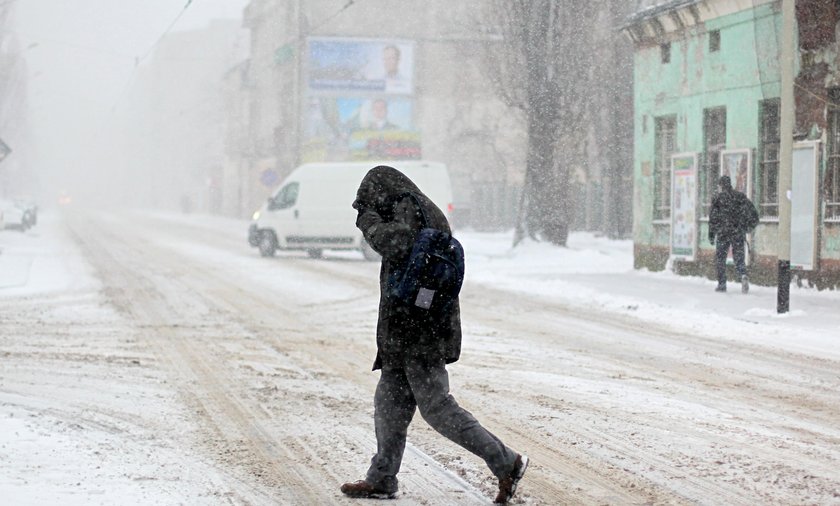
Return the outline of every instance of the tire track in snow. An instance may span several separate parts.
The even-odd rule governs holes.
[[[547,502],[599,504],[607,497],[620,504],[640,504],[648,502],[650,497],[649,484],[643,479],[630,480],[631,484],[623,486],[613,473],[600,471],[597,463],[590,465],[581,461],[575,462],[558,459],[557,453],[550,450],[536,451],[544,446],[539,438],[522,437],[518,445],[508,442],[514,447],[534,449],[534,468],[529,471],[528,482],[523,488],[529,498]],[[367,288],[374,296],[378,296],[378,283],[366,276],[344,270],[342,262],[318,261],[302,258],[281,257],[274,259],[258,259],[271,268],[292,269],[306,272],[321,279],[326,275],[338,280]],[[358,364],[370,363],[373,352],[363,356],[350,350],[343,350],[337,360],[329,360],[330,367],[346,378],[359,378]],[[259,306],[263,306],[256,314],[269,314],[275,310],[276,300],[267,306],[264,297],[229,301],[245,312]],[[574,476],[578,483],[584,482],[585,490],[568,491],[566,480],[546,479],[540,471],[541,467],[550,471],[549,475]],[[328,344],[318,356],[330,357],[334,356]],[[506,432],[523,434],[517,425],[506,426]],[[673,500],[673,494],[663,490],[658,495],[661,500],[663,494]],[[352,353],[357,357],[352,360],[347,360],[346,353]],[[179,227],[184,234],[189,234],[189,227]],[[212,235],[201,234],[205,239],[212,240]],[[342,308],[332,308],[339,313]],[[226,243],[221,241],[217,237],[215,242]]]
[[[246,315],[251,314],[287,325],[293,321],[292,328],[311,328],[316,338],[307,337],[305,341],[279,342],[273,335],[266,335],[261,338],[272,343],[285,354],[291,348],[309,348],[309,360],[316,359],[305,364],[310,367],[327,368],[345,379],[354,379],[357,384],[364,370],[358,365],[370,363],[372,355],[358,356],[359,360],[348,360],[345,353],[335,355],[332,339],[340,336],[331,335],[335,329],[335,321],[332,317],[317,321],[310,320],[305,312],[291,311],[278,311],[278,307],[284,307],[283,303],[274,298],[266,298],[264,294],[242,291],[235,300],[225,296],[232,288],[238,287],[241,280],[229,278],[211,266],[200,266],[195,263],[195,268],[202,268],[201,276],[194,278],[209,284],[200,291],[206,294],[220,294],[220,298],[211,296],[215,305],[230,307],[234,314]],[[466,501],[457,504],[484,503],[488,499],[456,475],[440,467],[431,467],[432,475],[414,473],[401,477],[402,482],[413,485],[404,488],[416,496],[418,490],[423,492],[423,501],[433,504],[450,504],[453,498],[452,492],[459,493]],[[292,267],[295,271],[304,270],[311,273],[321,280],[325,275],[318,264],[308,259],[299,259]],[[435,461],[411,444],[406,448],[407,458],[411,455],[427,464]],[[356,304],[354,298],[331,308],[330,313],[345,314],[347,307]],[[356,431],[354,435],[357,444],[374,439],[371,431]],[[356,284],[369,288],[371,283],[368,279],[355,279]],[[320,310],[324,308],[298,302],[299,307]],[[333,474],[334,483],[339,483],[348,478]],[[303,443],[298,441],[300,448],[304,451],[312,450]],[[312,353],[312,346],[319,348]],[[449,485],[442,488],[443,483]]]
[[[588,340],[592,334],[602,334],[605,327],[611,327],[623,333],[632,333],[650,342],[666,343],[670,346],[681,347],[698,341],[706,354],[711,350],[722,356],[750,357],[764,366],[774,364],[780,368],[791,368],[792,362],[798,362],[829,381],[837,378],[832,362],[803,356],[785,351],[722,339],[703,338],[617,314],[607,313],[596,313],[591,310],[540,302],[534,297],[523,295],[517,300],[519,311],[548,314],[557,313],[562,317],[572,316],[589,328],[580,336]],[[605,431],[593,431],[585,427],[578,435],[582,438],[601,442],[620,455],[640,459],[641,463],[684,482],[679,485],[678,497],[692,501],[698,498],[716,497],[720,500],[747,503],[755,500],[755,496],[727,483],[715,484],[713,479],[687,477],[685,464],[671,462],[654,454],[642,451]],[[496,309],[510,303],[511,294],[484,286],[465,290],[464,306],[468,308],[495,308],[477,320],[488,321],[499,316]],[[678,366],[662,371],[653,370],[649,366],[636,368],[638,373],[664,383],[672,383],[678,378],[677,385],[688,384],[711,376],[718,383],[723,382],[718,369],[704,367],[695,374]],[[737,379],[720,387],[720,394],[710,396],[725,404],[732,401],[733,393],[746,404],[753,400],[757,392],[754,388],[736,392]],[[831,476],[832,464],[798,455],[801,465],[826,476]],[[733,370],[728,372],[748,377],[760,384],[767,381],[784,385],[788,383],[773,377],[758,378],[754,369],[747,372]],[[642,489],[652,486],[660,489],[657,495],[664,494],[668,484],[660,485],[645,478],[625,486]],[[780,459],[779,453],[763,450],[760,445],[753,445],[751,449],[756,455],[769,462]],[[832,416],[831,402],[827,399],[814,407],[825,412],[827,423]],[[535,336],[543,334],[545,325],[536,325],[529,328],[525,325],[524,334]],[[761,393],[768,402],[779,402],[774,389]],[[624,483],[621,468],[617,467],[611,478]],[[836,440],[834,435],[822,434],[824,442],[830,445]],[[789,398],[799,408],[805,402],[801,396]],[[708,432],[692,431],[698,437],[709,437]],[[478,291],[482,292],[481,300],[474,300]],[[823,388],[824,392],[830,395],[831,388]],[[352,274],[341,279],[356,279]],[[540,439],[531,439],[531,443],[540,443]],[[685,482],[689,483],[689,490],[685,490]],[[521,320],[513,318],[519,326]],[[624,496],[620,502],[630,499]],[[810,383],[802,391],[809,389]]]
[[[836,431],[828,430],[839,413],[829,400],[838,383],[836,362],[752,344],[688,334],[658,323],[645,322],[632,316],[551,302],[542,298],[475,285],[465,287],[461,310],[466,329],[483,326],[521,340],[520,346],[549,350],[555,349],[590,358],[592,369],[586,373],[606,379],[617,372],[639,387],[649,381],[668,398],[702,394],[701,402],[726,408],[737,404],[749,409],[758,402],[763,411],[733,424],[740,431],[759,423],[772,423],[771,431],[788,423],[783,419],[771,420],[768,415],[775,407],[790,420],[789,433],[811,430],[814,435],[803,435],[803,443],[836,446]],[[528,383],[514,383],[490,397],[461,389],[456,394],[502,421],[505,433],[520,432],[509,442],[513,446],[544,448],[534,455],[534,466],[522,491],[535,499],[549,502],[561,497],[575,503],[596,504],[615,501],[620,496],[633,503],[692,502],[747,503],[797,500],[791,489],[765,498],[751,488],[707,474],[709,469],[659,454],[654,440],[652,449],[642,448],[623,439],[621,432],[583,424],[565,428],[570,438],[597,442],[603,448],[588,452],[569,445],[560,446],[570,457],[557,459],[557,449],[546,444],[533,422],[517,417],[508,422],[509,414],[497,408],[510,395],[524,395],[537,405],[539,399],[528,396]],[[358,384],[370,383],[360,371],[372,358],[369,345],[357,348],[368,336],[359,337],[363,329],[351,330],[352,337],[335,335],[328,322],[305,322],[305,318],[297,320],[319,337],[308,344],[302,335],[289,344],[273,339],[276,349],[287,352],[298,345],[309,352],[312,366],[325,368]],[[348,283],[375,296],[376,284],[354,264],[286,257],[263,261],[266,272],[301,271],[321,280],[326,287],[333,282]],[[762,449],[754,433],[738,434],[721,423],[720,429],[731,433],[714,436],[712,427],[680,429],[686,436],[699,438],[724,437],[724,444],[752,444],[756,467],[781,460],[801,460],[822,474],[836,462],[836,451],[807,457],[802,450]],[[261,297],[253,295],[227,307],[260,318],[276,312],[282,301],[302,310],[302,317],[312,313],[298,301],[283,299],[251,309],[245,307]],[[510,361],[495,351],[472,350],[468,366],[493,367],[498,360]],[[630,423],[649,423],[655,430],[667,430],[669,421],[639,415]],[[228,250],[230,241],[202,232],[199,237]],[[339,303],[324,320],[337,321],[335,313],[350,309],[350,301]],[[224,284],[236,284],[236,280],[224,280],[219,288],[220,305],[225,303]],[[622,469],[615,458],[635,461],[634,469]],[[337,338],[354,349],[334,353]],[[614,417],[614,413],[594,407],[592,416]],[[186,225],[178,227],[185,237],[195,237]],[[583,491],[562,491],[567,485],[582,486]],[[262,340],[268,329],[254,329]],[[352,438],[356,442],[371,438],[362,434]],[[547,360],[539,353],[526,356]],[[645,470],[645,466],[657,469],[656,473]],[[765,438],[774,445],[779,439]],[[275,315],[275,323],[286,318]],[[551,371],[551,363],[541,365]]]
[[[656,326],[625,319],[619,315],[593,314],[588,311],[558,307],[523,294],[518,300],[533,309],[528,312],[539,318],[555,313],[556,335],[545,334],[547,322],[522,317],[515,308],[500,315],[499,308],[507,307],[501,302],[510,300],[510,294],[489,289],[483,292],[483,305],[465,305],[478,321],[492,322],[492,327],[513,336],[531,337],[529,344],[536,347],[561,347],[602,361],[608,371],[616,367],[633,372],[680,395],[691,394],[699,384],[698,378],[709,376],[713,389],[701,384],[703,401],[731,407],[734,400],[744,414],[749,413],[755,400],[756,390],[740,388],[738,380],[728,381],[719,368],[707,367],[701,375],[695,374],[694,365],[681,362],[681,353],[675,353],[671,364],[636,359],[660,345],[683,348],[690,346],[706,351],[711,349],[723,356],[735,357],[743,362],[743,357],[755,356],[756,367],[766,368],[766,363],[789,369],[810,364],[810,357],[792,355],[782,351],[701,338],[669,331]],[[676,487],[675,492],[686,500],[726,504],[747,504],[768,499],[740,485],[706,476],[691,476],[692,472],[706,473],[701,469],[695,469],[659,457],[656,453],[628,444],[620,437],[584,424],[563,428],[585,440],[596,441],[623,458],[640,461],[641,467],[650,466],[669,477],[664,481],[651,477],[658,487]],[[764,447],[759,443],[753,443],[749,448],[756,458],[753,464],[773,466],[777,462],[794,461],[805,469],[818,472],[836,484],[836,475],[831,471],[837,463],[837,450],[829,461],[810,458],[801,451],[786,455],[784,451]],[[699,438],[737,447],[740,441],[725,433],[727,427],[721,425],[719,434],[688,430]],[[827,423],[823,430],[834,425],[829,421],[837,412],[836,403],[834,408],[827,411],[813,411],[808,414]],[[780,402],[771,389],[764,397],[768,417],[776,416],[770,409]],[[639,336],[634,343],[608,337],[611,326],[624,338],[629,334]],[[818,364],[816,374],[829,378],[834,373],[822,364]],[[779,378],[771,378],[778,389],[790,388],[787,382]],[[666,434],[668,421],[652,419],[653,425],[661,425]],[[789,480],[796,481],[799,473],[796,469],[788,469]],[[822,434],[824,440],[834,440],[836,429]],[[731,371],[755,380],[755,374],[748,371]],[[831,497],[830,482],[821,494]],[[507,394],[521,395],[522,390],[512,389]],[[603,417],[615,417],[614,413],[604,410]],[[801,390],[806,393],[811,383],[806,383]],[[797,497],[792,489],[788,498]],[[826,407],[829,403],[819,403],[820,407]]]
[[[122,241],[122,237],[101,228],[94,230],[90,223],[73,222],[70,227],[77,239],[92,259],[110,293],[113,302],[153,334],[144,338],[164,363],[175,373],[180,390],[200,415],[200,419],[210,423],[217,439],[243,441],[256,459],[257,475],[261,474],[260,469],[266,469],[270,474],[267,481],[280,485],[304,481],[295,468],[279,465],[280,460],[289,458],[289,454],[270,444],[258,418],[244,408],[239,401],[227,395],[216,378],[217,371],[209,370],[183,342],[184,337],[172,331],[172,326],[160,324],[177,317],[168,300],[159,293],[148,277],[142,274],[149,266],[135,261],[139,252]],[[284,504],[303,504],[319,498],[310,494],[301,495],[312,488],[289,488],[283,500]],[[245,491],[239,489],[240,499],[247,503],[246,497],[255,495],[255,489]],[[277,502],[277,497],[256,494],[266,504]]]
[[[190,276],[182,276],[180,280],[188,288],[197,290],[194,294],[216,306],[234,310],[233,314],[254,314],[255,308],[259,309],[256,314],[274,314],[278,312],[277,300],[268,303],[263,295],[254,295],[240,289],[241,279],[225,279],[211,266],[199,267],[200,263],[193,263],[190,267]],[[219,383],[218,377],[225,374],[219,368],[210,365],[213,360],[207,352],[198,352],[194,346],[188,346],[183,339],[171,333],[157,337],[169,342],[163,354],[177,358],[171,360],[173,368],[181,368],[181,376],[192,376],[193,381]],[[442,479],[469,501],[458,504],[483,503],[486,499],[459,478],[441,468],[421,480],[411,479],[404,482],[419,481],[419,487],[429,504],[447,504],[453,498],[446,490],[438,491]],[[233,418],[233,426],[250,426],[256,437],[252,434],[251,439],[261,444],[271,440],[269,432],[253,422],[261,415],[226,396],[223,386],[217,384],[208,389],[227,417]],[[148,286],[133,297],[121,296],[117,300],[158,299],[152,307],[139,311],[137,307],[130,308],[137,318],[166,322],[173,315],[161,310],[161,306],[166,302],[166,297],[150,297],[150,293],[156,290],[157,286]],[[324,495],[323,477],[317,476],[301,476],[302,472],[298,468],[296,479],[288,481],[301,485],[308,483],[305,487],[312,495],[302,503],[312,503],[324,501],[328,497],[335,501],[335,493]],[[266,459],[285,457],[287,462],[295,462],[291,452],[298,451],[312,453],[310,447],[301,439],[284,437],[288,442],[279,447],[263,448]],[[134,255],[141,254],[155,260],[155,266],[169,265],[173,271],[184,265],[164,252],[146,244]],[[280,311],[284,325],[298,318],[294,313]],[[108,239],[111,248],[123,239],[110,232]],[[126,242],[121,248],[124,254],[120,256],[124,263],[132,248]],[[207,406],[207,401],[199,399],[204,405],[204,415],[209,418],[214,418],[211,407]],[[124,285],[143,283],[143,279],[122,279]],[[218,434],[223,432],[222,422],[216,421]],[[225,384],[236,380],[232,377],[223,377]],[[305,322],[298,320],[296,327],[306,327]],[[180,364],[181,360],[189,364],[186,371]],[[363,439],[370,439],[372,434],[365,433]],[[166,330],[158,329],[157,333],[166,334]],[[419,458],[423,455],[410,450]],[[231,298],[232,292],[237,292],[236,297]],[[289,503],[298,503],[296,498]],[[276,455],[280,451],[286,455]],[[274,469],[275,474],[283,475]]]

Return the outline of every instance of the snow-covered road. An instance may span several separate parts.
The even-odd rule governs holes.
[[[21,504],[356,504],[340,495],[338,485],[362,477],[374,448],[372,397],[378,374],[370,372],[374,349],[378,265],[363,261],[360,254],[329,255],[318,261],[293,252],[264,260],[246,245],[244,221],[143,213],[99,214],[77,212],[47,221],[37,232],[9,240],[0,262],[0,379],[0,496]],[[506,443],[533,458],[514,504],[840,504],[840,365],[833,315],[817,313],[839,305],[833,294],[813,298],[807,332],[794,333],[795,321],[766,318],[747,306],[734,317],[699,314],[633,293],[648,286],[685,291],[657,297],[701,301],[710,296],[702,281],[677,282],[651,274],[627,273],[626,254],[608,249],[564,250],[556,260],[538,244],[513,253],[482,234],[464,233],[469,272],[462,299],[464,343],[461,361],[449,368],[453,395]],[[432,432],[418,415],[412,425],[397,504],[489,504],[497,485],[481,461]],[[601,284],[605,270],[630,283]],[[761,299],[761,288],[748,299],[732,299],[728,306]],[[570,269],[563,262],[591,266],[591,272]]]

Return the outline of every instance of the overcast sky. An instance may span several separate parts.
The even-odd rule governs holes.
[[[136,60],[146,54],[186,5],[186,0],[17,0],[14,31],[28,66],[29,103],[32,114],[37,156],[32,162],[51,186],[71,185],[80,172],[77,166],[87,164],[89,150],[95,149],[98,132],[107,129],[114,110],[124,105],[126,87],[133,76]],[[172,31],[200,28],[213,19],[239,19],[249,0],[193,0]]]

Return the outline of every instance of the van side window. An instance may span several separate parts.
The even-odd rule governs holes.
[[[295,182],[292,182],[283,187],[275,196],[273,204],[271,208],[276,210],[289,208],[295,204],[297,200],[299,192],[299,183]]]

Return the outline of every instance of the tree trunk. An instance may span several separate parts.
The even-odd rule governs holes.
[[[589,99],[589,76],[587,55],[591,55],[591,25],[597,18],[588,2],[576,2],[572,0],[494,0],[487,12],[487,26],[498,26],[503,42],[501,59],[498,52],[488,53],[489,74],[500,96],[508,105],[523,111],[527,124],[527,147],[525,180],[516,222],[514,246],[527,236],[562,246],[566,245],[570,227],[569,170],[574,164],[574,153],[557,149],[560,143],[581,137],[581,116]]]
[[[556,109],[552,110],[549,105],[553,101],[549,100],[540,113],[532,114],[529,119],[527,164],[526,169],[530,182],[526,190],[529,192],[526,198],[525,221],[530,234],[557,245],[565,246],[568,235],[568,210],[566,177],[563,169],[566,165],[555,158],[556,132]]]

